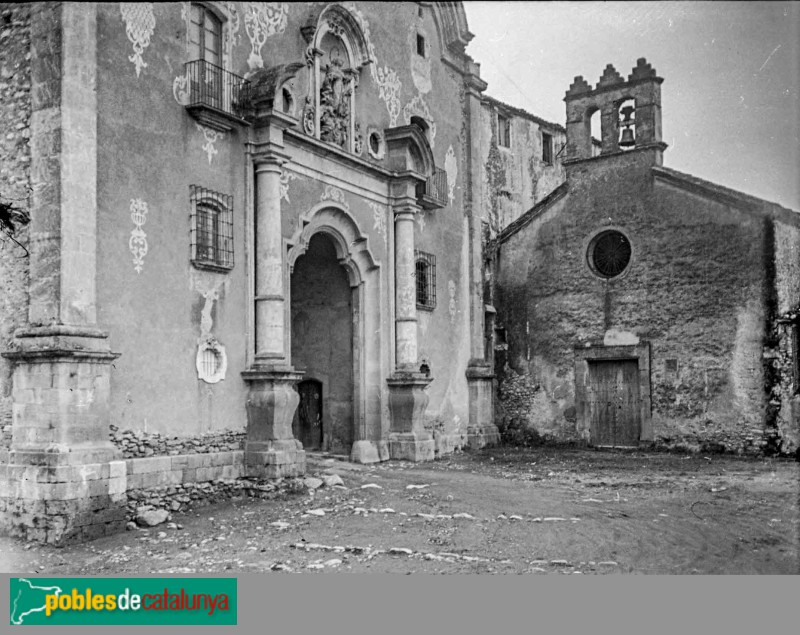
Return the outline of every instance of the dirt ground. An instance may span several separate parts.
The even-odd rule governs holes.
[[[498,449],[461,453],[427,464],[393,462],[366,467],[317,456],[310,457],[309,474],[335,473],[342,477],[344,486],[322,487],[309,494],[288,495],[279,500],[238,499],[173,516],[180,529],[161,526],[130,531],[82,545],[59,549],[0,538],[0,564],[5,572],[58,576],[77,575],[154,575],[188,573],[284,572],[499,573],[568,574],[800,574],[800,463],[788,460],[635,452],[558,449]]]

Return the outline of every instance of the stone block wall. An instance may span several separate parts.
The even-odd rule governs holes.
[[[792,406],[788,398],[776,422],[770,412],[771,375],[768,341],[776,313],[776,277],[782,287],[794,289],[798,278],[789,265],[776,265],[776,251],[790,253],[785,232],[754,200],[738,199],[683,176],[655,178],[642,152],[572,165],[568,195],[537,211],[529,223],[502,241],[493,276],[498,328],[505,331],[505,342],[495,342],[499,389],[498,426],[503,427],[502,417],[518,417],[543,436],[557,440],[581,440],[575,400],[575,345],[613,343],[616,337],[651,343],[652,441],[661,446],[743,453],[794,452]],[[622,276],[606,281],[594,276],[587,263],[587,250],[593,235],[610,226],[627,234],[634,249],[629,269]]]
[[[30,145],[31,91],[30,60],[30,5],[26,3],[0,4],[0,120],[2,124],[0,131],[0,201],[27,212],[29,208],[31,155]],[[24,226],[19,228],[14,237],[18,244],[0,232],[0,350],[6,350],[10,344],[14,331],[25,323],[27,317],[29,260],[27,252],[28,244],[28,229]],[[11,406],[11,381],[12,369],[10,361],[0,357],[0,448],[10,446]]]
[[[121,430],[113,424],[110,427],[110,440],[122,452],[123,458],[129,459],[133,458],[157,456],[168,456],[197,453],[202,454],[238,450],[242,450],[245,437],[245,433],[231,430],[225,430],[218,432],[213,432],[191,437],[171,436],[135,430]]]

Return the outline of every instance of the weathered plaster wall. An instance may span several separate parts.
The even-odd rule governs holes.
[[[128,34],[119,4],[100,4],[98,10],[98,260],[98,322],[110,332],[111,349],[121,354],[112,371],[112,421],[121,428],[185,435],[245,425],[245,386],[238,373],[245,367],[245,261],[244,254],[245,158],[243,147],[247,129],[221,134],[199,128],[173,94],[173,82],[187,60],[185,41],[186,26],[179,3],[153,4],[152,21],[141,24],[153,26],[148,45],[141,48],[142,65],[137,72],[135,48]],[[190,264],[190,184],[233,196],[234,269],[227,273],[200,271]],[[226,348],[229,370],[225,379],[214,385],[198,380],[195,362],[199,338],[210,333]],[[131,216],[134,205],[146,206],[146,221],[141,227],[148,245],[138,270],[129,244],[136,226]]]
[[[30,117],[31,113],[30,76],[30,5],[21,3],[3,5],[0,9],[0,119],[2,126],[0,133],[0,201],[28,212],[30,191]],[[7,350],[15,330],[26,322],[28,305],[28,230],[23,225],[13,237],[21,244],[17,244],[4,234],[0,233],[0,350]],[[0,446],[10,443],[11,405],[11,362],[0,357]]]
[[[98,230],[98,324],[109,330],[112,349],[121,353],[112,373],[112,419],[121,428],[185,435],[245,426],[246,386],[238,374],[246,367],[247,319],[245,237],[245,207],[248,203],[244,146],[250,131],[243,127],[221,135],[200,128],[183,106],[183,65],[187,60],[185,3],[139,4],[139,13],[125,14],[117,4],[100,5],[98,12],[98,204],[101,211]],[[468,242],[464,213],[465,131],[462,92],[462,77],[440,62],[443,53],[433,9],[412,3],[346,3],[364,32],[373,62],[362,70],[355,100],[355,120],[364,142],[359,159],[386,169],[385,157],[368,152],[368,132],[409,123],[412,116],[425,119],[437,166],[447,169],[449,206],[419,217],[416,247],[437,255],[437,308],[419,321],[419,351],[429,362],[434,378],[428,412],[430,421],[444,420],[451,430],[466,429],[469,286],[465,258]],[[379,266],[379,321],[373,331],[380,331],[381,367],[368,369],[368,381],[388,377],[393,359],[393,225],[385,182],[302,145],[295,137],[303,135],[301,115],[309,80],[302,69],[293,87],[296,101],[294,114],[301,120],[285,137],[290,159],[282,176],[283,235],[286,240],[296,236],[310,210],[326,199],[345,209],[369,243],[369,249]],[[224,51],[228,69],[244,77],[263,67],[306,60],[307,43],[300,31],[316,8],[306,3],[249,3],[229,2]],[[235,267],[227,274],[197,271],[189,262],[189,187],[192,183],[233,196]],[[227,349],[228,375],[214,386],[198,380],[195,365],[197,344],[210,316],[212,333]],[[136,226],[131,217],[131,206],[148,211],[141,226],[148,247],[137,272],[129,243]],[[383,403],[367,404],[367,412],[389,431],[384,386]],[[426,57],[416,55],[416,33],[427,38]]]
[[[652,419],[656,443],[756,452],[765,446],[765,377],[762,356],[767,321],[768,265],[773,256],[771,221],[755,213],[737,210],[724,203],[652,179],[647,153],[573,165],[569,194],[501,245],[497,265],[496,303],[499,308],[498,321],[507,334],[507,350],[498,356],[501,396],[520,383],[520,373],[539,388],[533,393],[517,390],[509,401],[508,416],[522,416],[543,435],[564,439],[576,439],[573,345],[624,337],[651,341]],[[596,231],[609,226],[619,228],[630,238],[633,249],[632,263],[624,276],[608,281],[597,278],[587,267],[586,253],[589,240]],[[527,415],[519,405],[520,399],[529,406]]]
[[[488,224],[490,236],[494,236],[545,197],[564,181],[565,175],[558,152],[566,141],[565,130],[562,126],[546,122],[522,110],[509,106],[485,96],[481,111],[481,137],[476,146],[479,150],[478,159],[483,167],[483,175],[481,207],[484,221]],[[498,145],[497,115],[502,112],[510,121],[511,133],[510,148]],[[542,142],[544,132],[552,135],[553,161],[550,165],[543,161]]]

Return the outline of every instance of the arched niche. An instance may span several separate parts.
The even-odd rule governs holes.
[[[370,61],[367,42],[357,20],[350,11],[338,4],[331,4],[313,13],[301,31],[309,43],[307,51],[307,63],[309,67],[309,90],[303,111],[303,127],[306,134],[341,148],[347,152],[359,153],[363,144],[356,127],[355,96],[361,71]]]

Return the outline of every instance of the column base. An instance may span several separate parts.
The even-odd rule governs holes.
[[[54,459],[59,453],[22,453],[22,458],[12,451],[9,457],[9,464],[0,469],[0,529],[8,535],[26,540],[59,546],[90,540],[123,531],[126,523],[127,487],[126,463],[122,460],[91,464],[73,465]]]
[[[466,374],[468,384],[469,406],[469,422],[467,430],[468,445],[472,450],[500,444],[500,432],[494,422],[493,399],[493,387],[494,374],[490,365],[485,360],[475,359],[469,362]]]
[[[417,462],[434,460],[435,456],[435,441],[427,431],[420,433],[390,433],[389,440],[389,454],[391,459],[408,460]]]
[[[306,471],[306,455],[301,443],[292,436],[292,420],[299,401],[299,396],[294,387],[303,374],[288,367],[278,368],[254,368],[242,373],[243,378],[249,383],[249,392],[246,407],[248,420],[244,456],[245,475],[250,477],[265,478],[295,477],[304,475]]]
[[[106,333],[95,328],[53,325],[18,329],[12,349],[2,354],[14,361],[12,442],[7,461],[0,469],[0,527],[9,534],[26,540],[55,545],[91,540],[124,529],[127,499],[127,470],[120,451],[109,441],[108,414],[111,363],[118,355],[107,350]]]
[[[293,439],[289,440],[279,440],[264,442],[255,442],[245,441],[244,460],[245,475],[249,477],[274,479],[278,478],[303,476],[306,472],[306,454],[298,440]]]
[[[488,425],[479,427],[468,427],[468,432],[467,436],[468,442],[468,447],[473,450],[477,450],[486,447],[500,445],[500,434],[498,428],[492,424]]]
[[[350,460],[357,463],[368,464],[380,462],[388,460],[390,457],[389,447],[387,441],[375,441],[361,440],[354,443],[351,451]]]

